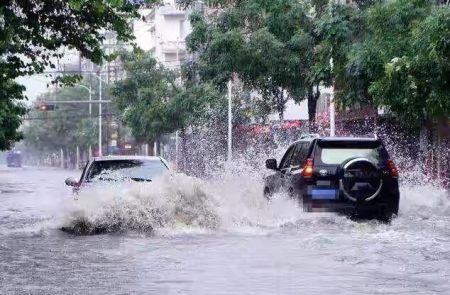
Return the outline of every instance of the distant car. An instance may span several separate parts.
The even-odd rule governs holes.
[[[147,182],[151,181],[156,177],[162,175],[164,172],[169,170],[167,163],[163,158],[159,157],[135,156],[105,156],[103,157],[96,157],[87,163],[79,180],[73,178],[69,178],[65,180],[66,185],[73,187],[75,192],[88,183],[115,181],[128,181]]]
[[[302,204],[305,212],[321,212],[326,211],[337,212],[365,218],[377,218],[381,220],[389,220],[398,213],[400,196],[398,182],[398,171],[394,162],[390,157],[381,140],[375,138],[331,137],[327,138],[317,137],[309,137],[293,143],[286,151],[279,165],[275,159],[269,159],[265,162],[267,168],[277,172],[265,178],[264,195],[269,199],[277,192],[286,192],[293,198],[297,198]]]
[[[6,160],[7,164],[7,167],[18,167],[18,168],[22,167],[22,155],[20,151],[15,150],[13,151],[9,151],[7,154]]]

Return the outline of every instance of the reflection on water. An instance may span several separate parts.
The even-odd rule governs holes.
[[[261,197],[262,185],[258,175],[247,174],[233,175],[229,173],[208,181],[178,175],[172,176],[167,175],[151,183],[117,184],[111,187],[93,187],[82,191],[75,202],[69,188],[64,187],[64,179],[79,172],[64,173],[58,170],[9,170],[5,168],[0,171],[0,188],[11,191],[0,196],[0,294],[127,294],[131,293],[162,294],[383,294],[391,293],[444,294],[450,290],[450,213],[450,206],[445,192],[431,186],[403,185],[400,216],[390,224],[382,224],[375,221],[357,222],[332,214],[306,214],[290,199],[279,196],[269,203]],[[109,234],[79,236],[59,231],[60,227],[73,228],[78,224],[87,227],[76,233],[93,234],[98,228]]]

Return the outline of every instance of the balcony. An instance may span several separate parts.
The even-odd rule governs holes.
[[[178,9],[172,6],[164,6],[166,7],[161,7],[159,12],[165,17],[173,17],[182,18],[184,19],[186,15],[186,12]]]
[[[186,50],[184,41],[167,41],[163,42],[160,42],[162,52],[165,53],[176,53],[178,52],[180,54],[185,52]]]

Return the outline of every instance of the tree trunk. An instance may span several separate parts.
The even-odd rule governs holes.
[[[427,171],[427,163],[429,155],[429,130],[426,124],[426,122],[424,122],[420,130],[419,141],[420,166],[422,171],[422,172],[426,173]]]
[[[284,121],[284,110],[279,110],[279,117],[280,121]]]
[[[154,149],[154,140],[151,140],[150,143],[147,143],[147,147],[146,147],[148,151],[148,155],[150,155],[154,156],[156,153],[156,151]]]
[[[317,102],[320,96],[319,86],[317,84],[316,89],[316,91],[314,91],[314,87],[311,87],[308,92],[308,98],[307,96],[308,102],[308,106],[309,126],[309,132],[314,133],[317,131],[316,120],[316,112]]]
[[[286,104],[284,97],[284,91],[282,88],[281,90],[276,97],[277,97],[277,108],[279,116],[280,121],[284,121],[284,114],[285,102]]]
[[[180,166],[179,167],[179,171],[181,171],[185,173],[187,173],[187,146],[186,129],[184,128],[182,128],[180,132],[181,142],[181,149],[180,153],[181,155],[179,161]]]

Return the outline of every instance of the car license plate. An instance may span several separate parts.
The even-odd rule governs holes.
[[[312,189],[311,192],[311,196],[313,200],[335,200],[337,195],[337,190],[335,189]]]

